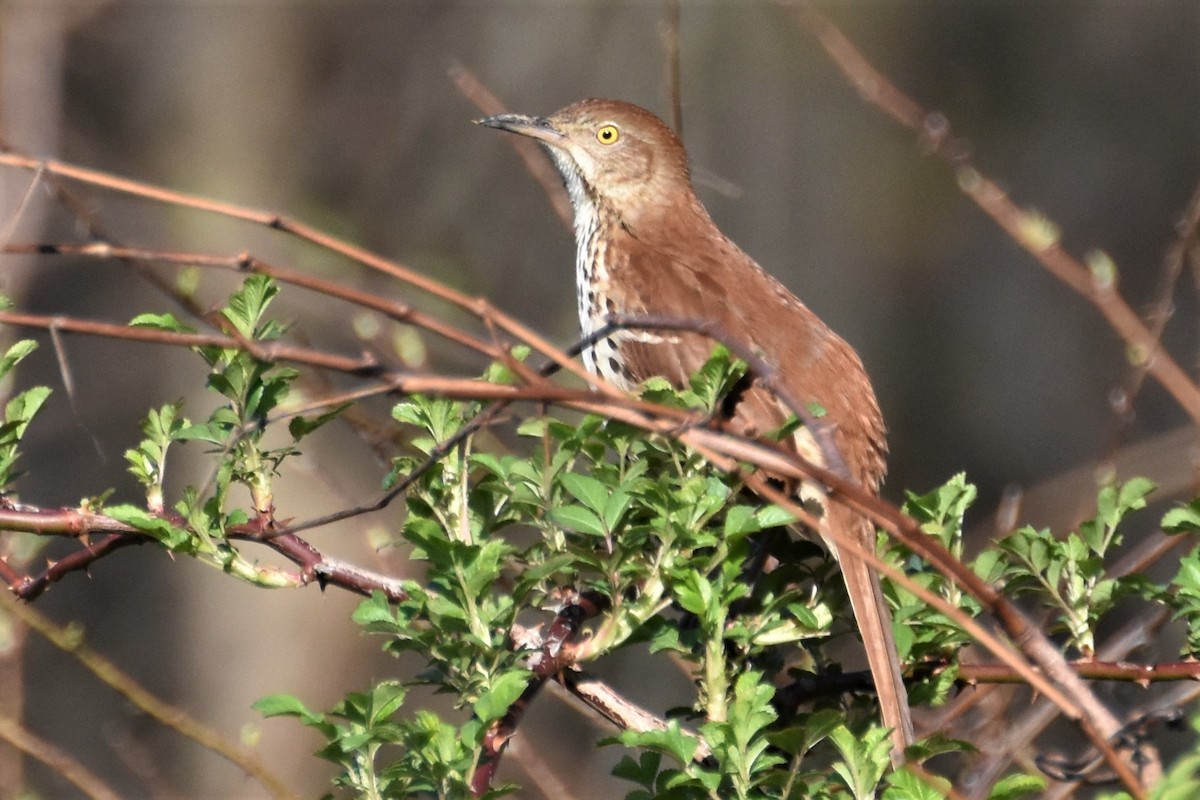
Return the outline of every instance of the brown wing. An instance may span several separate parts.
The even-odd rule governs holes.
[[[844,461],[855,467],[851,476],[871,491],[876,491],[885,470],[885,428],[867,376],[857,353],[793,295],[724,236],[714,237],[702,247],[647,243],[627,233],[620,247],[610,249],[622,255],[610,265],[610,280],[624,289],[622,313],[662,316],[682,320],[714,321],[733,337],[759,354],[775,370],[774,380],[783,382],[797,402],[822,406],[832,424],[834,439]],[[659,375],[680,386],[709,356],[715,343],[706,337],[685,331],[650,335],[634,333],[622,339],[621,346],[629,373],[636,382]],[[758,435],[781,426],[791,412],[757,381],[742,393],[733,413],[733,424]]]

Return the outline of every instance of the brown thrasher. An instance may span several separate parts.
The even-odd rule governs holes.
[[[584,336],[605,328],[609,315],[650,317],[712,323],[765,360],[796,402],[818,404],[850,478],[875,494],[886,469],[885,426],[868,377],[856,352],[718,229],[692,189],[686,152],[674,132],[650,112],[620,100],[586,99],[543,119],[509,113],[480,120],[480,124],[531,137],[544,145],[565,182],[575,213],[577,297]],[[914,735],[888,610],[877,577],[863,559],[829,541],[839,560],[879,697],[884,725],[892,729],[893,759],[899,759]],[[626,390],[653,376],[661,376],[682,387],[711,354],[714,342],[697,332],[626,329],[601,338],[583,353],[589,370]],[[757,436],[787,423],[792,412],[756,380],[726,402],[734,429]],[[850,535],[865,549],[874,551],[874,528],[866,518],[839,504],[825,503],[824,522]],[[813,462],[824,462],[810,431],[801,428],[791,445]]]

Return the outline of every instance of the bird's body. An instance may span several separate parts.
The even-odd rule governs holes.
[[[582,331],[588,336],[605,327],[611,315],[711,323],[762,358],[797,402],[819,405],[849,477],[874,494],[886,470],[885,426],[869,380],[856,352],[789,291],[718,230],[692,188],[685,151],[675,134],[651,113],[622,101],[585,99],[545,119],[503,114],[481,122],[541,140],[562,174],[575,211],[577,290]],[[589,370],[628,390],[657,375],[682,387],[711,354],[714,341],[696,332],[625,329],[609,334],[583,353]],[[839,558],[880,698],[884,721],[892,730],[896,752],[912,741],[911,723],[888,613],[877,578],[862,559],[832,544]],[[788,422],[792,411],[756,379],[737,394],[728,410],[735,431],[760,436]],[[828,524],[853,536],[865,549],[874,550],[874,531],[868,520],[841,505],[828,502],[825,513]],[[810,431],[800,429],[792,444],[811,461],[824,461]]]

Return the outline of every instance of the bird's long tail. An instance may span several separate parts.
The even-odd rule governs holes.
[[[883,724],[891,730],[893,764],[903,762],[903,750],[914,741],[914,735],[908,698],[893,632],[891,615],[886,603],[878,575],[863,559],[845,547],[838,547],[835,542],[829,542],[838,557],[852,608],[866,652],[869,666],[878,696]],[[868,551],[875,552],[874,528],[867,519],[847,508],[832,504],[831,510],[822,524],[838,525],[840,531],[848,531]]]

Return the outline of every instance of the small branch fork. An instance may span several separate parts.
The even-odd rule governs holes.
[[[68,181],[268,227],[327,250],[467,312],[481,323],[484,334],[470,332],[402,302],[391,301],[272,264],[245,253],[229,256],[151,251],[103,241],[84,244],[4,244],[3,252],[90,257],[133,264],[144,274],[146,264],[179,264],[211,269],[259,273],[417,327],[490,360],[506,363],[521,383],[511,386],[389,368],[371,354],[347,356],[292,344],[247,342],[218,329],[208,333],[174,333],[79,319],[0,312],[0,324],[176,347],[214,346],[240,349],[265,362],[287,362],[370,381],[367,387],[317,401],[318,407],[376,394],[427,394],[491,402],[464,434],[436,448],[416,474],[433,465],[471,432],[487,425],[514,401],[544,404],[608,416],[658,435],[678,438],[727,471],[738,474],[764,497],[811,521],[805,511],[763,479],[762,473],[820,481],[834,498],[872,519],[979,601],[1004,638],[946,604],[847,538],[832,536],[901,585],[952,617],[998,658],[1001,664],[961,666],[964,681],[1026,682],[1082,727],[1107,765],[1137,798],[1146,794],[1122,753],[1128,731],[1094,697],[1082,678],[1146,681],[1195,679],[1195,666],[1187,662],[1146,667],[1119,662],[1068,663],[1024,612],[922,533],[915,520],[851,482],[832,439],[798,398],[788,397],[769,364],[709,323],[655,318],[613,318],[612,328],[690,330],[724,343],[815,432],[826,467],[811,464],[775,444],[745,439],[681,412],[632,398],[587,372],[568,354],[480,298],[469,297],[407,267],[280,215],[176,192],[56,161],[44,161],[9,151],[0,152],[0,165],[33,172],[33,183],[49,182],[61,203],[76,210],[84,208],[63,186]],[[926,112],[881,76],[826,19],[805,3],[794,12],[865,98],[919,136],[926,148],[954,168],[963,191],[1056,277],[1093,303],[1125,343],[1143,356],[1147,373],[1161,383],[1187,413],[1200,423],[1200,390],[1159,344],[1160,327],[1150,331],[1108,282],[1067,254],[1057,243],[1030,235],[1030,217],[971,165],[962,142],[952,137],[944,117]],[[502,752],[529,703],[549,678],[559,677],[566,689],[621,725],[636,725],[636,714],[593,691],[574,673],[580,624],[605,610],[595,597],[566,597],[550,627],[539,637],[513,630],[514,645],[537,638],[530,667],[534,677],[524,695],[490,731],[474,788],[481,793],[489,785]],[[18,599],[34,600],[55,582],[124,547],[149,541],[149,536],[104,515],[77,509],[46,509],[0,502],[0,529],[79,539],[81,548],[30,576],[0,560],[0,576]],[[298,569],[280,575],[282,585],[301,586],[314,582],[366,595],[378,590],[394,601],[406,597],[401,581],[327,557],[300,536],[303,531],[384,508],[410,486],[413,475],[369,504],[280,527],[262,518],[230,530],[230,539],[263,545],[290,560]],[[526,344],[547,361],[539,371],[511,357],[513,342]],[[454,80],[481,99],[487,91],[460,67]],[[562,369],[584,382],[586,389],[570,389],[548,379]],[[201,310],[183,303],[196,318],[212,328]]]
[[[472,789],[477,796],[482,795],[491,784],[506,744],[516,732],[517,728],[527,709],[547,681],[572,668],[576,662],[574,642],[580,632],[584,622],[599,615],[608,608],[607,598],[592,592],[578,593],[572,590],[564,590],[562,600],[554,620],[542,635],[519,626],[510,633],[518,649],[535,650],[528,664],[533,677],[522,694],[502,718],[495,722],[485,735],[482,755],[473,777]]]
[[[35,600],[52,585],[72,572],[86,571],[98,560],[120,549],[153,541],[149,535],[111,517],[71,508],[44,509],[23,505],[18,508],[7,502],[0,504],[0,530],[21,531],[47,536],[59,536],[77,539],[82,543],[79,549],[50,564],[36,576],[23,576],[0,559],[0,573],[14,596],[27,601]],[[308,542],[293,534],[273,531],[259,520],[229,529],[229,537],[234,540],[261,543],[301,567],[298,572],[283,575],[282,585],[301,586],[316,582],[323,586],[333,586],[367,596],[378,590],[395,603],[407,598],[400,581],[323,555]],[[180,516],[163,514],[163,519],[181,527],[186,524]]]

